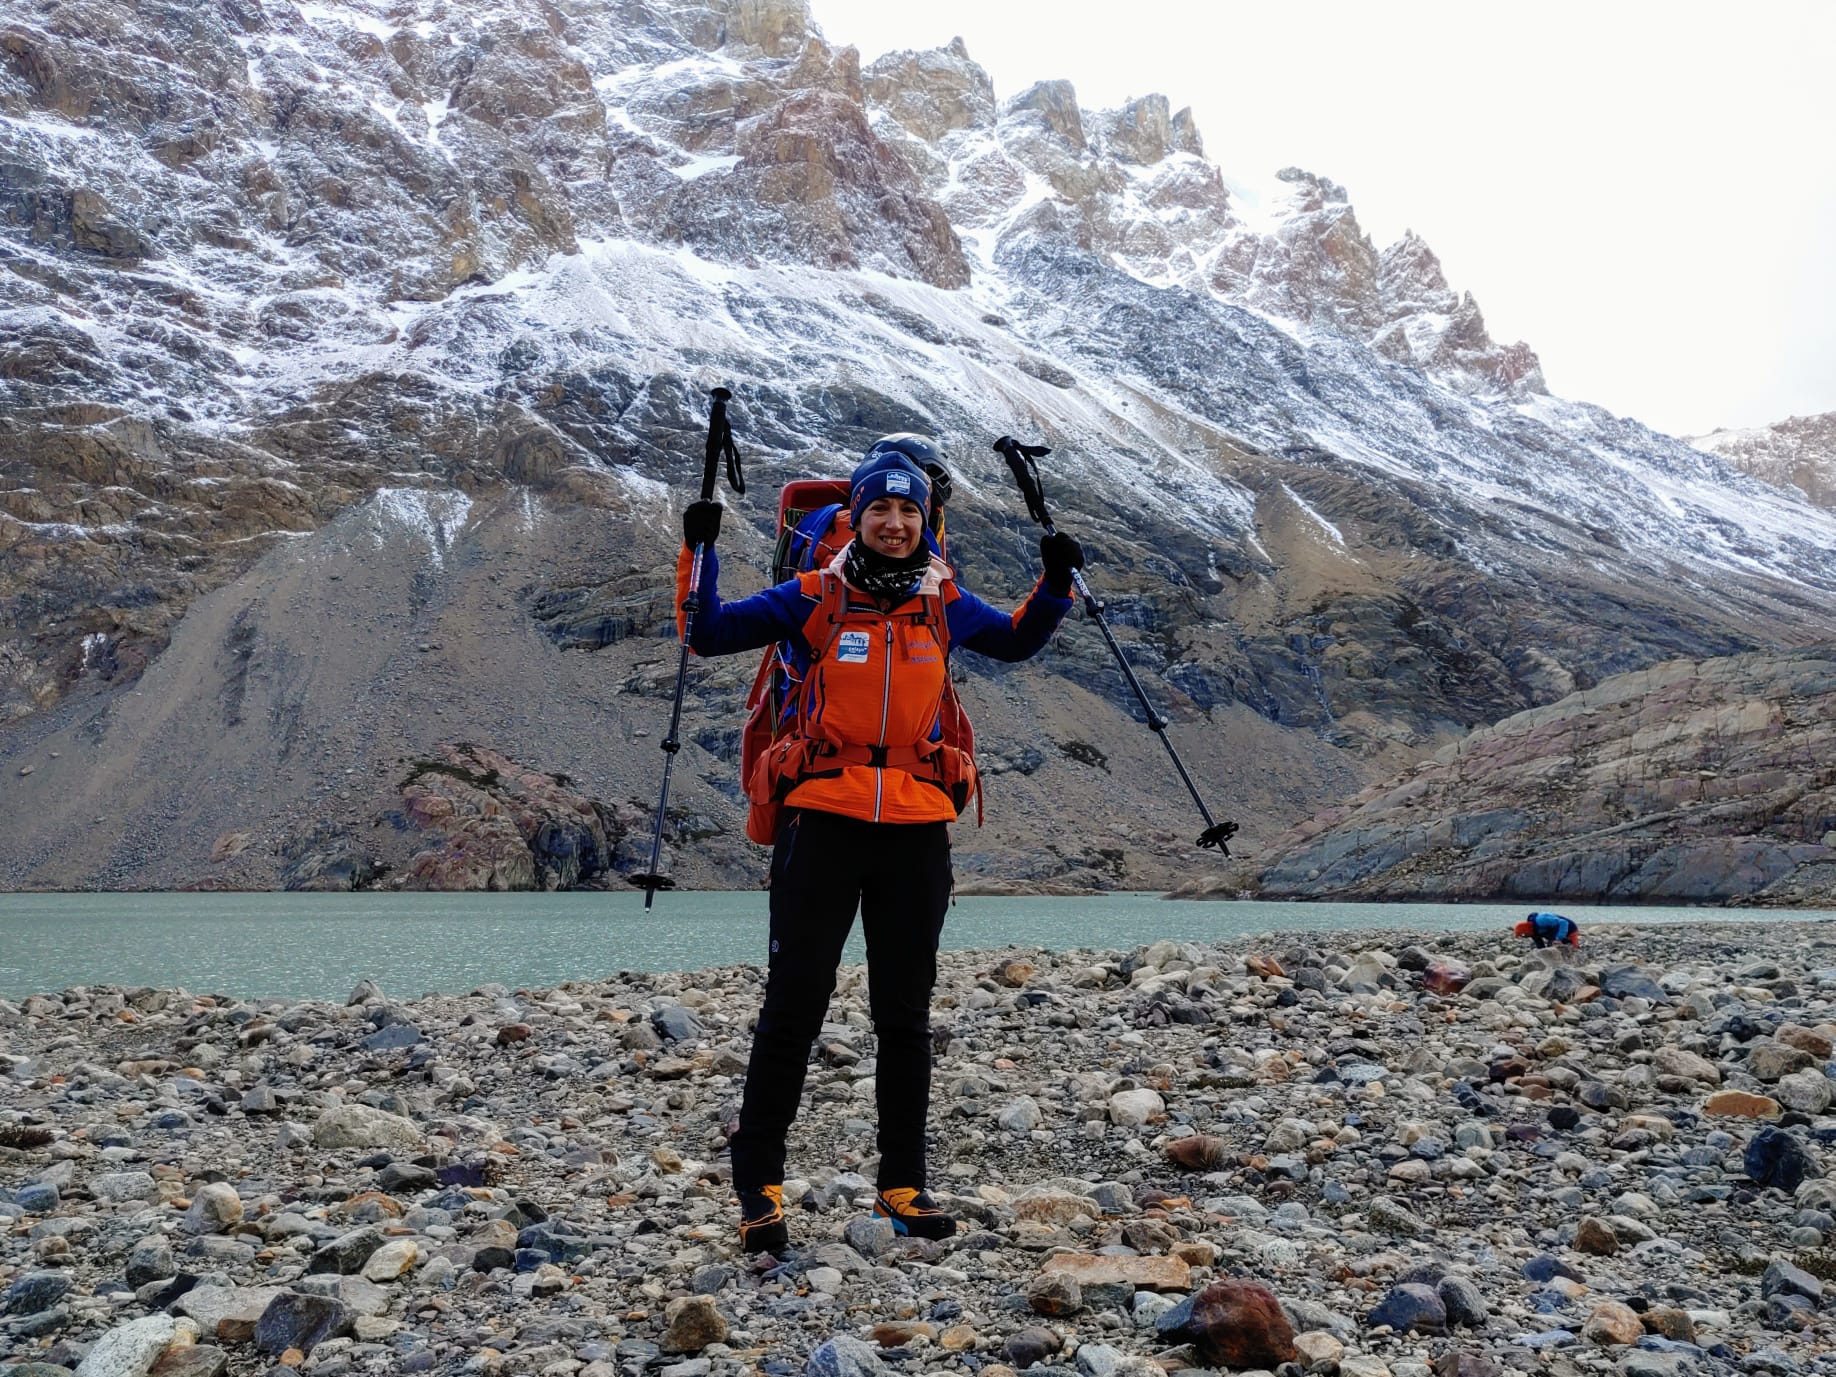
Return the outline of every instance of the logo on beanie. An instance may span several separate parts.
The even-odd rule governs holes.
[[[885,474],[885,488],[888,493],[910,494],[911,489],[911,480],[910,475],[896,471],[891,471]]]

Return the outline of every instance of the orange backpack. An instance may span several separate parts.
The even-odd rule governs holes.
[[[806,659],[789,639],[767,648],[747,699],[748,715],[741,738],[741,776],[749,801],[747,837],[760,845],[774,845],[785,797],[800,780],[799,753],[794,740],[805,739],[799,714],[800,686],[811,664],[829,649],[812,643],[813,658]],[[775,584],[828,566],[853,537],[845,480],[794,480],[781,490],[773,576]],[[953,749],[935,753],[940,771],[946,757],[952,762],[945,786],[961,814],[971,796],[976,798],[978,826],[982,817],[981,790],[973,763],[974,731],[946,669],[936,743]],[[927,594],[920,617],[931,623],[943,653],[948,652],[948,625],[941,596]],[[845,598],[837,579],[825,580],[825,599]],[[943,532],[940,509],[938,527],[926,535],[942,554]],[[828,607],[825,620],[837,630],[841,619]],[[811,625],[826,612],[820,607],[811,619]]]

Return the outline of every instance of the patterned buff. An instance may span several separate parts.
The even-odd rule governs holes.
[[[842,573],[849,584],[879,600],[898,601],[911,596],[915,591],[920,577],[932,559],[928,547],[922,545],[908,557],[895,559],[868,548],[858,537],[850,543],[844,561]]]

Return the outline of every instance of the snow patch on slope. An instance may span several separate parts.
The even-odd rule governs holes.
[[[1344,536],[1338,526],[1327,519],[1290,487],[1287,483],[1283,482],[1280,486],[1284,493],[1304,515],[1311,519],[1332,541],[1341,547],[1345,546]]]
[[[373,524],[372,535],[379,546],[403,532],[426,545],[431,564],[442,568],[447,552],[472,511],[472,499],[455,490],[432,490],[417,488],[384,488],[378,490],[366,505],[366,515]]]

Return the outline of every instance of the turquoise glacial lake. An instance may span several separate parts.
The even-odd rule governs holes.
[[[530,989],[631,971],[690,970],[766,959],[767,901],[763,891],[660,893],[650,914],[636,890],[629,893],[495,894],[0,894],[0,996],[12,998],[87,984],[170,987],[240,997],[344,998],[366,976],[396,997],[463,992],[489,982]],[[964,897],[956,901],[943,932],[945,948],[1127,949],[1162,938],[1206,942],[1280,931],[1493,930],[1504,944],[1527,906],[1167,901],[1152,893],[1067,898]],[[1575,906],[1561,909],[1587,928],[1600,922],[1665,923],[1836,919],[1836,912]],[[844,959],[857,962],[865,957],[857,928]]]

